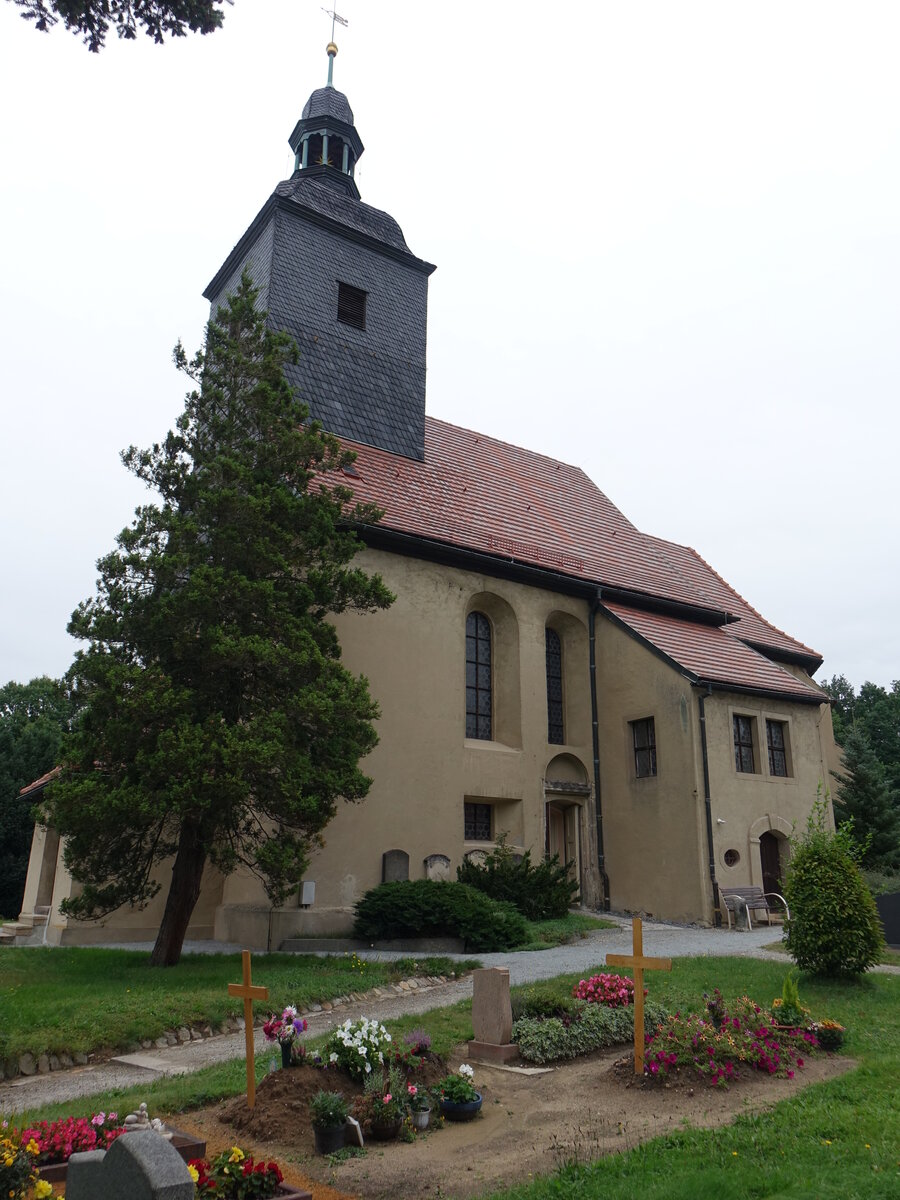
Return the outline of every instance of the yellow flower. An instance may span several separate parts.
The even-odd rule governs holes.
[[[825,1139],[824,1138],[823,1143],[823,1144],[831,1146],[830,1145],[832,1144],[831,1140]]]
[[[35,1200],[44,1200],[52,1195],[53,1191],[52,1186],[47,1180],[40,1179],[35,1183],[34,1190],[34,1194]]]
[[[739,1156],[737,1151],[733,1151],[732,1154],[735,1157]]]
[[[40,1153],[40,1147],[37,1141],[33,1138],[31,1138],[25,1147],[27,1152],[35,1156]]]
[[[197,1169],[193,1166],[189,1164],[188,1166],[188,1170],[192,1180],[196,1184],[199,1179],[199,1173]]]
[[[228,1162],[234,1163],[238,1163],[242,1161],[245,1156],[242,1150],[238,1146],[233,1146]]]

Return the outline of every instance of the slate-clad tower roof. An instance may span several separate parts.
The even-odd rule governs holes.
[[[236,287],[244,268],[248,268],[273,327],[289,332],[300,349],[300,363],[287,371],[290,383],[327,430],[351,440],[421,461],[425,451],[425,386],[427,279],[435,267],[411,254],[398,223],[391,216],[362,202],[353,173],[364,148],[347,97],[333,87],[333,67],[337,46],[328,44],[328,85],[312,92],[290,136],[296,167],[290,179],[280,182],[203,294],[215,309]]]

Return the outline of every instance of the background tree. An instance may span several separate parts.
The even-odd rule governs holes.
[[[843,747],[843,772],[835,773],[839,787],[834,809],[837,826],[849,825],[850,835],[857,846],[861,865],[872,871],[892,872],[900,868],[900,797],[889,788],[884,769],[860,727],[852,726],[846,736]]]
[[[284,377],[284,365],[297,359],[289,337],[269,330],[255,304],[257,294],[245,273],[237,293],[208,325],[205,350],[189,363],[179,345],[175,360],[199,385],[164,444],[123,453],[124,464],[158,493],[160,501],[137,510],[135,522],[118,536],[117,549],[99,562],[98,594],[74,612],[69,631],[89,644],[77,656],[69,677],[84,714],[62,748],[62,779],[47,790],[46,817],[66,839],[65,862],[84,890],[64,908],[78,917],[99,917],[126,902],[143,905],[160,889],[153,876],[161,861],[174,856],[169,892],[151,962],[177,963],[207,862],[227,874],[243,863],[259,875],[274,903],[296,887],[339,799],[361,800],[371,784],[357,764],[377,744],[372,722],[378,713],[366,681],[345,670],[330,613],[383,609],[393,600],[381,580],[349,565],[361,545],[348,522],[374,521],[380,514],[369,506],[352,506],[352,493],[334,478],[354,457],[309,419]]]
[[[31,815],[31,800],[20,798],[20,790],[56,766],[62,732],[67,728],[71,714],[71,704],[64,683],[44,676],[23,684],[12,681],[0,689],[0,915],[16,917],[21,908],[34,822]]]
[[[222,0],[11,0],[22,12],[23,18],[34,21],[38,30],[47,31],[61,20],[69,31],[83,35],[84,43],[95,53],[103,46],[110,24],[114,25],[120,38],[135,39],[139,26],[158,43],[162,43],[165,35],[183,36],[188,32],[210,33],[220,27],[224,18],[220,8]]]

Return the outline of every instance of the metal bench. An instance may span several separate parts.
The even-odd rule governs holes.
[[[739,912],[746,911],[748,930],[752,930],[751,912],[764,911],[766,915],[767,925],[771,925],[771,916],[773,912],[779,914],[782,908],[786,917],[790,917],[788,906],[783,896],[778,893],[770,892],[764,893],[761,887],[748,885],[734,887],[720,887],[720,896],[725,909],[729,930],[732,926],[732,916],[735,916],[735,928],[737,924],[736,918]],[[780,902],[780,906],[768,903],[771,898]]]

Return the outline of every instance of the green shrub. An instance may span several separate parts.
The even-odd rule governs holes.
[[[539,983],[513,991],[511,995],[512,1016],[514,1021],[527,1018],[563,1017],[573,1015],[581,1006],[573,997],[560,993],[559,988],[551,983]]]
[[[825,827],[826,801],[820,797],[813,806],[805,834],[794,841],[784,891],[791,915],[785,922],[787,950],[801,969],[825,976],[852,976],[861,974],[878,962],[883,945],[883,934],[874,899],[861,874],[849,822],[835,832]]]
[[[499,837],[496,849],[488,853],[481,864],[466,859],[457,869],[457,881],[476,888],[493,899],[510,902],[527,919],[533,921],[564,917],[577,897],[578,885],[568,874],[569,864],[562,866],[557,855],[532,865],[530,851],[518,858],[506,844],[506,834]]]
[[[512,1036],[522,1058],[539,1064],[558,1060],[575,1058],[618,1043],[627,1043],[633,1041],[634,1021],[634,1010],[631,1006],[613,1009],[598,1005],[584,1005],[577,1018],[569,1021],[557,1018],[523,1018],[514,1023]],[[644,1017],[644,1033],[653,1033],[667,1018],[666,1010],[655,1002],[645,1002]]]
[[[463,937],[467,951],[489,952],[507,949],[524,944],[528,939],[528,928],[525,920],[512,905],[492,900],[480,891],[460,883],[417,880],[385,883],[367,892],[357,904],[354,929],[357,937],[381,940],[427,936]]]

